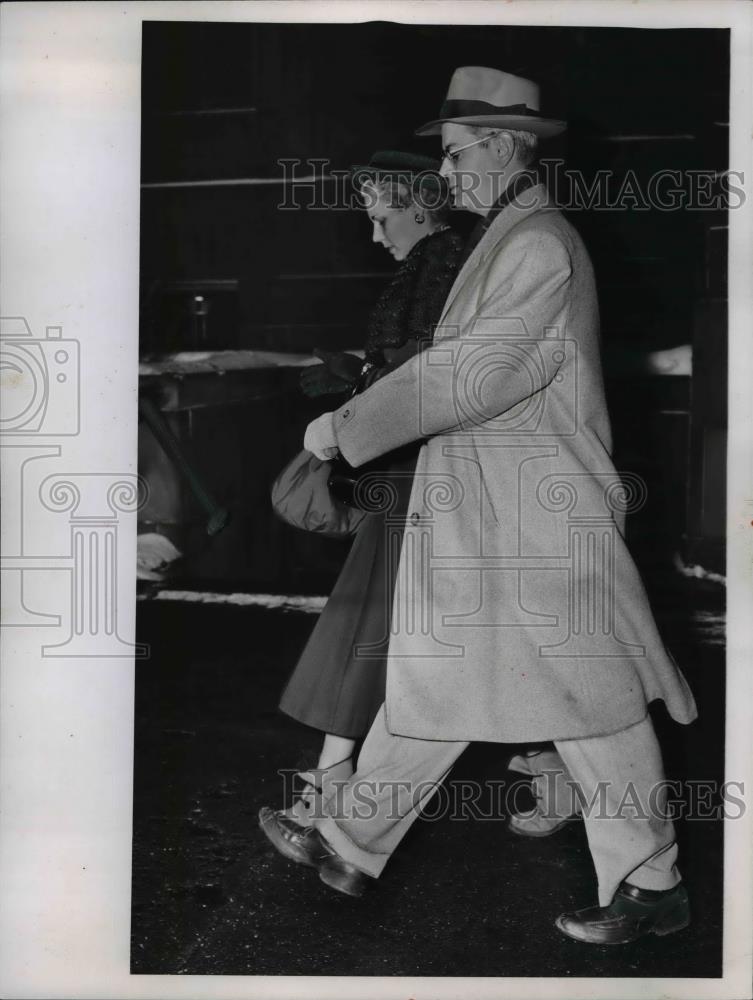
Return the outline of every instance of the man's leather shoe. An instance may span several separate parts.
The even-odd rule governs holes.
[[[659,891],[642,889],[622,881],[609,907],[592,907],[560,915],[555,922],[559,930],[575,940],[595,944],[621,944],[633,941],[648,934],[666,935],[687,927],[690,922],[690,912],[687,891],[681,883],[669,890]]]
[[[359,897],[363,895],[369,882],[374,879],[340,856],[322,836],[319,831],[315,829],[312,838],[312,850],[317,858],[317,867],[321,881],[330,887],[340,892],[353,897]]]
[[[320,862],[318,866],[320,880],[335,890],[353,897],[361,897],[365,892],[370,881],[373,881],[372,877],[366,874],[339,856],[330,848],[331,854]]]
[[[280,810],[276,811],[264,806],[259,813],[259,825],[262,831],[279,853],[293,862],[310,867],[317,867],[320,859],[327,853],[322,846],[323,843],[312,826],[303,827]]]
[[[324,883],[340,892],[355,897],[361,897],[372,878],[338,855],[324,839],[315,827],[303,827],[291,820],[281,811],[274,811],[268,807],[263,807],[259,815],[260,828],[280,854],[296,863],[318,869],[320,878]]]

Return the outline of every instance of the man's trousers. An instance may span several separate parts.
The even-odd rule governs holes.
[[[597,876],[599,905],[608,905],[623,878],[642,889],[669,890],[681,879],[675,865],[677,854],[673,824],[665,814],[666,791],[661,754],[650,717],[613,735],[554,741],[558,755],[548,754],[547,778],[556,781],[560,792],[566,787],[574,807],[569,812],[581,812]],[[369,875],[377,878],[410,826],[425,807],[468,743],[412,739],[388,733],[383,706],[364,742],[353,777],[324,804],[322,817],[314,819],[314,824],[339,855]]]

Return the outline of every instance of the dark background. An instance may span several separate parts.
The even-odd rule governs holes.
[[[569,120],[569,131],[544,146],[543,156],[562,159],[588,181],[599,169],[613,172],[612,192],[632,169],[643,185],[655,170],[723,170],[727,167],[728,31],[452,26],[162,23],[143,24],[141,347],[145,359],[185,350],[249,349],[308,354],[313,347],[362,347],[366,316],[394,267],[382,248],[374,245],[362,211],[281,211],[281,158],[324,159],[339,171],[385,147],[438,153],[439,141],[414,137],[415,127],[436,116],[454,67],[464,64],[496,66],[541,82],[543,113]],[[588,245],[597,274],[617,467],[642,475],[649,482],[649,504],[630,520],[630,540],[642,566],[682,558],[721,571],[724,513],[726,282],[726,212],[659,210],[569,212]],[[154,394],[198,474],[233,520],[217,537],[207,537],[207,517],[147,429],[141,428],[141,467],[153,490],[140,529],[168,534],[185,555],[177,568],[185,580],[219,589],[241,585],[285,592],[326,592],[342,559],[345,546],[307,537],[277,523],[268,508],[269,482],[299,446],[306,422],[329,405],[306,403],[297,390],[298,368],[279,368],[209,376],[142,380],[142,388]],[[646,352],[692,343],[695,357],[695,376],[646,376]],[[196,295],[202,295],[206,316],[194,316]]]
[[[143,421],[140,428],[140,470],[152,488],[139,531],[167,534],[184,553],[167,583],[189,588],[328,594],[347,546],[288,529],[270,512],[269,482],[300,447],[305,423],[330,405],[304,401],[293,362],[317,346],[361,347],[367,314],[394,268],[360,212],[281,212],[280,157],[323,158],[340,170],[384,147],[438,152],[438,141],[413,137],[415,127],[436,116],[454,68],[465,63],[498,67],[541,82],[544,113],[569,119],[569,132],[543,150],[591,180],[597,170],[612,170],[615,190],[632,168],[643,183],[654,171],[727,168],[728,31],[346,25],[182,24],[143,24],[142,358],[147,362],[186,350],[277,351],[292,364],[216,373],[176,375],[143,368],[141,399],[152,400],[208,494],[232,514],[227,527],[213,535],[207,510]],[[316,757],[321,738],[278,713],[279,693],[317,619],[299,612],[148,599],[138,603],[137,638],[151,647],[150,659],[136,663],[132,964],[133,973],[406,975],[719,976],[722,938],[722,823],[679,823],[681,870],[692,894],[693,924],[679,936],[645,939],[623,948],[587,948],[558,934],[552,921],[559,912],[595,902],[593,872],[582,823],[543,841],[514,837],[501,822],[417,822],[373,894],[359,902],[328,892],[314,875],[282,860],[255,829],[258,808],[281,800],[277,768],[307,768]],[[723,211],[570,212],[591,253],[599,282],[607,387],[618,468],[646,478],[649,502],[628,520],[628,540],[646,582],[661,633],[688,678],[701,710],[697,723],[679,728],[659,705],[651,706],[670,779],[720,782],[724,774],[724,591],[708,580],[676,573],[674,557],[723,571],[726,394],[726,216]],[[505,745],[475,744],[452,775],[507,781]],[[648,352],[692,344],[693,376],[648,374]]]

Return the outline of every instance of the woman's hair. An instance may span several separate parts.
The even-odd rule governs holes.
[[[406,173],[398,178],[373,176],[358,178],[358,182],[361,192],[367,187],[373,188],[377,195],[385,198],[390,207],[407,209],[413,208],[425,214],[428,220],[436,226],[445,224],[448,220],[450,207],[447,187],[443,179],[434,172],[412,176]]]
[[[535,134],[524,131],[502,129],[498,130],[485,126],[468,126],[470,132],[480,138],[486,135],[490,138],[499,131],[504,131],[512,138],[514,146],[514,156],[522,168],[530,167],[536,160],[538,156],[539,139]]]

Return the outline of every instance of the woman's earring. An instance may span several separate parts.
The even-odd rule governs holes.
[[[425,215],[422,213],[416,213],[414,217],[415,222],[419,225],[425,223]]]

